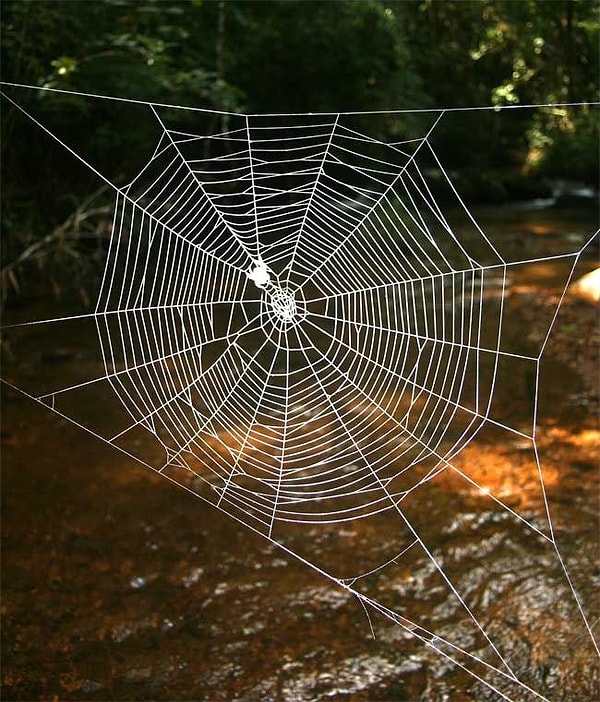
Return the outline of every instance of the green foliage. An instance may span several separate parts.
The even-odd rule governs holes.
[[[405,14],[410,47],[417,69],[435,105],[454,106],[538,104],[597,100],[599,84],[598,21],[598,4],[593,0],[566,0],[562,2],[541,2],[537,0],[447,0],[443,2],[417,0],[407,3],[399,2],[398,7]],[[557,136],[562,127],[548,112],[536,117],[534,112],[523,111],[499,127],[492,114],[478,119],[479,129],[467,123],[462,127],[455,125],[447,133],[445,157],[458,167],[464,167],[463,154],[468,153],[478,167],[503,166],[526,167],[535,155],[540,162],[551,154],[540,154],[540,142],[532,143],[529,138],[550,131],[554,134],[542,148],[551,149],[557,144],[572,140],[570,126],[563,137]],[[563,161],[563,169],[582,172],[571,157]],[[520,158],[515,163],[515,152]]]
[[[164,101],[174,97],[191,100],[197,106],[224,109],[225,103],[237,109],[239,92],[215,73],[214,17],[207,16],[201,3],[178,0],[160,3],[156,0],[85,2],[66,0],[39,3],[28,0],[6,0],[3,7],[3,80],[36,84],[51,87],[119,95],[123,97]]]
[[[552,108],[543,112],[534,119],[528,134],[530,147],[529,156],[529,163],[531,170],[548,177],[573,179],[598,185],[599,159],[598,146],[600,142],[600,125],[598,109],[589,108],[574,115],[566,108]]]
[[[2,4],[2,79],[9,82],[168,103],[180,103],[216,109],[240,110],[241,92],[216,72],[214,33],[216,16],[199,2],[142,0],[131,2],[108,0],[97,2],[6,0]],[[73,166],[73,158],[63,150],[49,148],[47,136],[9,106],[2,113],[2,154],[5,167],[3,222],[5,237],[4,259],[17,256],[20,241],[28,241],[30,233],[17,230],[24,226],[39,238],[68,217],[71,199],[63,198],[65,187],[79,200],[95,187],[94,178]],[[43,124],[73,147],[102,173],[116,180],[140,168],[157,133],[152,121],[139,119],[140,113],[116,102],[92,101],[76,95],[35,91],[19,94],[19,101]],[[27,221],[18,216],[23,207],[18,203],[29,203]]]
[[[315,0],[5,0],[1,3],[2,21],[1,59],[3,81],[234,112],[382,111],[407,108],[518,104],[597,100],[599,81],[599,20],[597,0]],[[598,114],[594,109],[586,113],[522,110],[506,119],[492,112],[443,121],[437,133],[436,149],[449,169],[462,170],[465,181],[489,183],[488,191],[496,197],[497,172],[508,169],[512,183],[528,173],[583,179],[598,183]],[[93,176],[73,167],[72,157],[58,148],[46,158],[48,138],[9,107],[2,110],[2,154],[4,165],[4,256],[19,256],[19,242],[40,238],[69,218],[72,199],[60,198],[66,187],[79,202],[96,187]],[[155,126],[130,107],[114,102],[87,100],[76,95],[32,92],[18,97],[53,132],[65,136],[99,171],[114,179],[136,172],[156,137]],[[389,113],[369,122],[372,135],[394,140],[420,136],[430,123],[427,117]],[[227,118],[214,117],[207,129],[227,127]],[[355,116],[355,127],[361,129],[361,116]],[[186,119],[183,112],[168,119]]]
[[[595,0],[544,2],[537,0],[270,0],[107,0],[94,2],[7,0],[2,5],[3,80],[230,111],[281,112],[389,110],[414,107],[561,102],[595,99],[599,86],[598,6]],[[479,153],[482,162],[500,165],[508,143],[518,146],[525,164],[532,149],[539,151],[539,141],[528,143],[545,125],[555,131],[555,121],[533,125],[525,112],[508,129],[495,134],[495,148],[490,148],[489,129],[474,129],[467,122],[448,131],[446,157],[459,168],[465,152]],[[87,107],[82,100],[46,95],[44,111],[56,121],[70,121],[75,131],[82,126]],[[379,121],[378,135],[398,138],[420,134],[422,121],[386,115]],[[113,129],[110,110],[106,113],[104,134],[93,136],[105,154]],[[116,152],[125,153],[122,137],[115,137]],[[552,137],[547,148],[562,141]]]
[[[230,29],[233,46],[239,49],[228,58],[232,71],[247,97],[248,107],[253,111],[318,111],[325,112],[391,109],[421,102],[423,98],[419,77],[413,69],[398,14],[377,0],[350,2],[344,0],[292,2],[284,0],[272,0],[268,2],[230,2],[227,6],[231,16]]]

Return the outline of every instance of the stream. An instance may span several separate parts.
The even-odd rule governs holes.
[[[357,598],[237,522],[7,386],[3,384],[2,461],[3,568],[1,609],[3,634],[2,696],[4,700],[195,700],[234,702],[464,702],[501,699],[499,695],[415,639],[408,631],[372,611],[369,619]],[[406,506],[410,518],[492,636],[510,656],[511,667],[526,683],[552,701],[593,702],[599,695],[598,660],[553,547],[504,510],[495,509],[456,475],[447,471]],[[595,305],[567,294],[543,357],[536,435],[554,536],[591,625],[600,616],[599,515],[599,317]],[[471,650],[480,645],[461,608],[446,591],[431,561],[413,553],[361,581],[362,592]],[[326,526],[287,527],[281,542],[341,578],[387,561],[397,552],[397,516],[388,511],[367,519]],[[481,434],[456,457],[456,465],[466,471],[476,465],[478,483],[543,531],[545,504],[532,451],[516,434],[509,442],[490,431]],[[507,250],[520,252],[520,259],[533,259],[576,250],[598,226],[590,212],[518,206],[482,210],[477,217]],[[543,341],[569,270],[563,259],[513,268],[505,297],[507,337],[515,349],[537,348]],[[82,365],[91,364],[92,339],[67,332],[57,341],[51,325],[11,333],[2,376],[17,387],[58,377],[73,383]],[[497,388],[495,402],[502,421],[515,427],[531,413],[531,383],[527,376],[511,376]],[[32,300],[5,313],[5,325],[29,316],[50,316],[48,301]],[[590,246],[575,272],[578,278],[599,265]],[[508,697],[521,700],[523,692],[500,679],[495,683]],[[101,411],[93,406],[80,409],[87,416]]]

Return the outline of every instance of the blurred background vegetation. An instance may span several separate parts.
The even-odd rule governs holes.
[[[2,0],[2,81],[234,112],[290,112],[349,111],[596,101],[599,87],[599,4],[594,0],[96,0]],[[73,166],[73,157],[58,147],[49,150],[48,136],[3,100],[2,121],[3,200],[2,279],[4,295],[23,289],[26,267],[40,266],[58,291],[66,278],[85,297],[86,285],[103,255],[112,195],[91,173]],[[492,111],[452,121],[435,144],[447,168],[461,174],[469,200],[525,198],[544,192],[544,178],[572,179],[598,186],[598,122],[596,109],[521,110],[499,124]],[[20,91],[18,101],[52,131],[69,135],[100,171],[116,181],[140,167],[154,138],[134,112],[109,101],[91,101],[79,96],[37,91]],[[376,136],[386,140],[422,135],[425,117],[384,114],[375,121]]]

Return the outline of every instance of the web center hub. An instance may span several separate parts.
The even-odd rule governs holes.
[[[296,302],[294,296],[289,290],[276,286],[272,286],[272,289],[267,291],[270,297],[270,305],[277,316],[284,321],[289,321],[293,319],[297,312]]]

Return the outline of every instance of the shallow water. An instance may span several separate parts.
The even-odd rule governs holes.
[[[229,700],[318,701],[486,700],[500,697],[418,641],[408,631],[371,611],[370,621],[357,599],[243,526],[7,387],[3,388],[3,700]],[[405,513],[518,674],[528,684],[552,700],[597,700],[598,662],[552,545],[504,509],[498,509],[479,489],[447,470],[405,503]],[[600,573],[598,562],[598,314],[589,304],[567,299],[543,362],[537,435],[546,495],[558,544],[590,622],[598,620]],[[470,651],[484,648],[484,642],[430,560],[411,549],[393,563],[401,548],[398,516],[388,511],[372,518],[327,526],[288,527],[279,535],[282,543],[342,579],[390,564],[356,581],[359,591]],[[545,505],[532,446],[515,434],[509,442],[488,430],[456,457],[456,466],[545,533]],[[92,339],[66,331],[57,344],[51,329],[36,328],[10,338],[14,357],[6,361],[3,375],[18,384],[76,380],[96,360],[91,356]],[[520,349],[539,346],[565,278],[565,266],[561,262],[512,268],[505,301],[511,322],[506,343]],[[482,214],[508,249],[526,247],[530,258],[572,250],[596,224],[564,214],[503,209]],[[530,415],[530,377],[513,373],[497,390],[494,417],[515,427]],[[100,404],[77,408],[88,420],[104,421]],[[494,684],[514,700],[528,698],[500,678]],[[12,316],[45,311],[47,302],[37,301]],[[591,256],[583,259],[579,275],[597,265]]]

